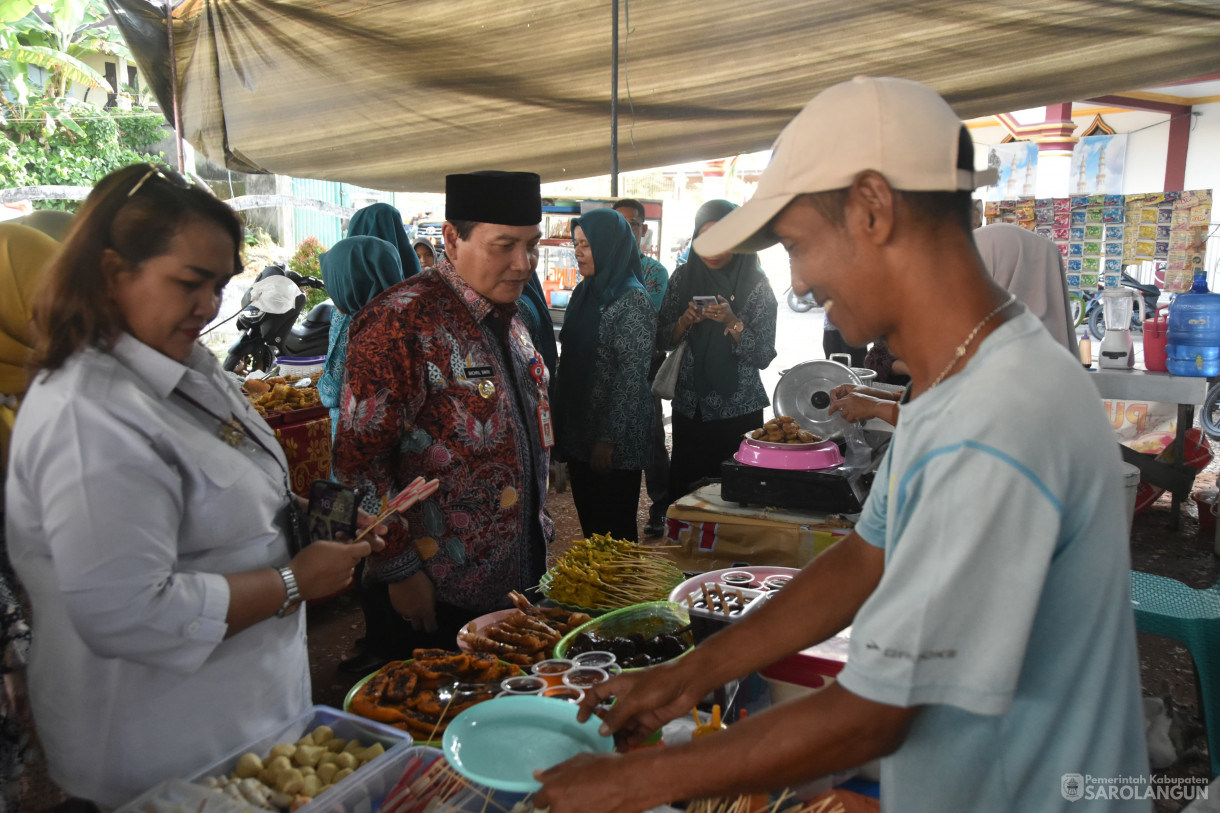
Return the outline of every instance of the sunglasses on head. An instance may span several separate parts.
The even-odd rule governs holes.
[[[127,194],[128,199],[132,197],[151,179],[156,178],[182,189],[189,189],[197,185],[194,181],[168,168],[151,165],[149,169],[132,187]]]

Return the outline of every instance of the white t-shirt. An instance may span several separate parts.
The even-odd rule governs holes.
[[[11,560],[33,603],[29,688],[34,719],[53,779],[68,793],[115,808],[163,779],[191,774],[303,711],[311,702],[303,612],[263,621],[225,640],[229,590],[223,574],[284,565],[290,558],[278,518],[286,504],[282,452],[270,428],[254,412],[207,351],[199,346],[184,366],[124,334],[111,352],[81,351],[51,376],[39,376],[28,391],[15,424],[6,485],[7,537]],[[276,457],[246,440],[236,449],[219,438],[217,422],[172,393],[176,386],[221,417],[236,414]]]
[[[1069,808],[1069,776],[1138,777],[1148,773],[1129,582],[1129,554],[1119,449],[1088,375],[1027,310],[986,337],[965,369],[902,407],[894,437],[856,531],[886,553],[884,576],[853,622],[849,660],[839,679],[845,688],[864,698],[901,707],[922,706],[901,748],[882,762],[882,797],[885,811],[1049,811]],[[1085,798],[1070,810],[1149,810],[1148,801],[1102,802]]]

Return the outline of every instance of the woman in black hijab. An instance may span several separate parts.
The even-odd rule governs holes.
[[[675,500],[688,493],[694,483],[703,478],[719,476],[720,463],[733,455],[745,432],[763,425],[763,408],[770,404],[759,374],[775,357],[777,300],[755,254],[727,254],[703,258],[692,249],[688,261],[673,273],[658,318],[657,347],[669,350],[687,340],[672,405],[672,451],[669,494]],[[706,202],[696,213],[694,238],[737,207],[724,199]],[[715,297],[717,304],[698,307],[693,297]]]

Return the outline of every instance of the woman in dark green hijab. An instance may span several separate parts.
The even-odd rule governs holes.
[[[393,206],[379,202],[357,210],[349,221],[347,237],[368,236],[380,238],[393,244],[399,252],[401,265],[406,276],[410,277],[419,270],[419,263],[413,246],[405,229],[400,211]]]
[[[339,416],[339,401],[347,352],[348,332],[353,316],[378,294],[404,279],[404,269],[397,248],[386,240],[369,236],[357,236],[340,240],[320,257],[321,275],[336,309],[332,315],[327,359],[318,383],[319,394],[323,404],[330,409],[333,439]],[[410,274],[417,273],[420,267],[412,251],[408,256]]]
[[[759,373],[776,357],[775,341],[777,301],[755,253],[701,257],[692,248],[688,261],[673,273],[658,318],[657,347],[670,350],[687,341],[672,405],[672,449],[669,496],[675,500],[688,493],[699,479],[720,476],[720,463],[733,456],[745,432],[763,425],[763,408],[770,404]],[[697,210],[693,239],[737,207],[726,200],[711,200]],[[713,297],[716,304],[698,307],[694,297]]]
[[[561,352],[554,390],[554,402],[558,458],[568,462],[573,498],[586,537],[598,532],[638,542],[637,511],[642,470],[651,460],[652,399],[647,377],[655,332],[655,315],[643,285],[638,246],[627,222],[613,209],[596,209],[571,222],[577,264],[583,278],[571,297],[560,338]]]

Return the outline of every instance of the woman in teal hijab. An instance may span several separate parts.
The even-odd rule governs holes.
[[[349,222],[347,237],[368,236],[377,237],[387,241],[394,245],[399,253],[401,266],[405,274],[408,278],[419,271],[419,265],[413,245],[406,232],[400,211],[387,203],[374,203],[355,212]]]
[[[774,360],[777,301],[755,253],[701,257],[692,248],[688,261],[673,273],[658,316],[657,347],[670,350],[687,341],[672,404],[672,450],[669,494],[675,500],[690,492],[694,484],[703,478],[720,476],[720,463],[734,455],[744,433],[763,424],[763,408],[770,404],[759,374]],[[697,210],[693,239],[737,207],[726,200],[711,200]],[[715,297],[716,304],[701,308],[693,302],[694,297]]]
[[[404,280],[403,264],[398,249],[386,240],[369,236],[357,236],[340,240],[320,258],[322,277],[335,308],[331,321],[329,346],[325,367],[318,381],[319,393],[322,403],[330,409],[333,439],[339,415],[339,402],[348,342],[348,330],[353,316],[379,293]],[[414,250],[407,253],[411,275],[420,271]]]
[[[647,377],[655,332],[655,315],[643,285],[638,246],[627,222],[613,209],[596,209],[571,222],[577,264],[583,278],[571,297],[560,338],[561,352],[553,395],[557,434],[556,456],[568,462],[573,498],[586,537],[598,532],[617,538],[638,541],[637,511],[642,470],[651,460],[652,399]]]

